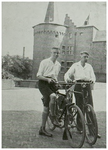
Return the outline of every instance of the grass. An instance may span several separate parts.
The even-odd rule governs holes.
[[[63,129],[56,129],[52,132],[53,134],[53,138],[43,137],[45,136],[39,136],[38,133],[40,127],[41,121],[41,112],[37,111],[3,111],[2,114],[2,148],[70,148],[70,146],[67,140],[62,140]],[[98,139],[96,143],[93,147],[96,148],[106,148],[106,113],[104,112],[97,112],[96,115],[97,115],[99,130],[100,135],[101,133],[101,139]],[[90,145],[85,141],[83,148],[90,148]]]

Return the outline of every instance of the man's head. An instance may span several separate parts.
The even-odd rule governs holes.
[[[51,57],[55,58],[56,60],[58,58],[60,53],[60,49],[57,47],[53,47],[51,50]]]
[[[89,53],[87,51],[83,51],[79,54],[82,54],[80,55],[81,57],[81,61],[86,62],[87,62],[89,57]]]

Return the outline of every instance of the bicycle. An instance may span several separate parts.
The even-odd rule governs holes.
[[[66,94],[61,93],[58,91],[56,92],[57,98],[55,104],[55,114],[56,112],[57,119],[60,124],[59,128],[64,128],[63,136],[63,140],[69,140],[69,142],[72,148],[78,148],[82,147],[85,140],[85,134],[86,136],[85,127],[84,118],[82,112],[78,106],[77,107],[75,103],[73,103],[72,98],[70,94],[70,90],[69,88],[66,92]],[[47,121],[47,122],[49,129],[53,131],[56,127],[52,122],[50,112],[49,110],[49,115]],[[82,127],[82,129],[79,128],[77,121],[77,117],[79,117]],[[62,98],[59,97],[61,96]]]
[[[93,108],[88,102],[88,92],[84,90],[87,86],[88,85],[92,84],[92,82],[88,81],[84,82],[76,82],[75,85],[78,84],[80,84],[82,88],[82,92],[80,92],[72,90],[71,92],[74,93],[78,93],[82,95],[83,99],[82,111],[85,119],[86,133],[86,137],[87,141],[90,145],[94,145],[96,143],[97,139],[98,131],[98,127],[97,120],[95,112]]]

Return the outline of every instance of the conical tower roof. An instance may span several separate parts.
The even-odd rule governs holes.
[[[61,24],[59,20],[59,15],[57,6],[56,2],[49,2],[48,5],[46,13],[44,22],[47,23]]]

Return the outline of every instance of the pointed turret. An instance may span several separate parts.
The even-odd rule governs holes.
[[[84,23],[84,25],[89,25],[89,22],[90,16],[89,14]]]
[[[44,22],[47,23],[55,21],[54,20],[54,2],[49,2],[46,14]]]
[[[49,2],[48,5],[46,13],[44,22],[47,23],[61,24],[60,19],[59,21],[59,16],[57,4],[56,2]]]

